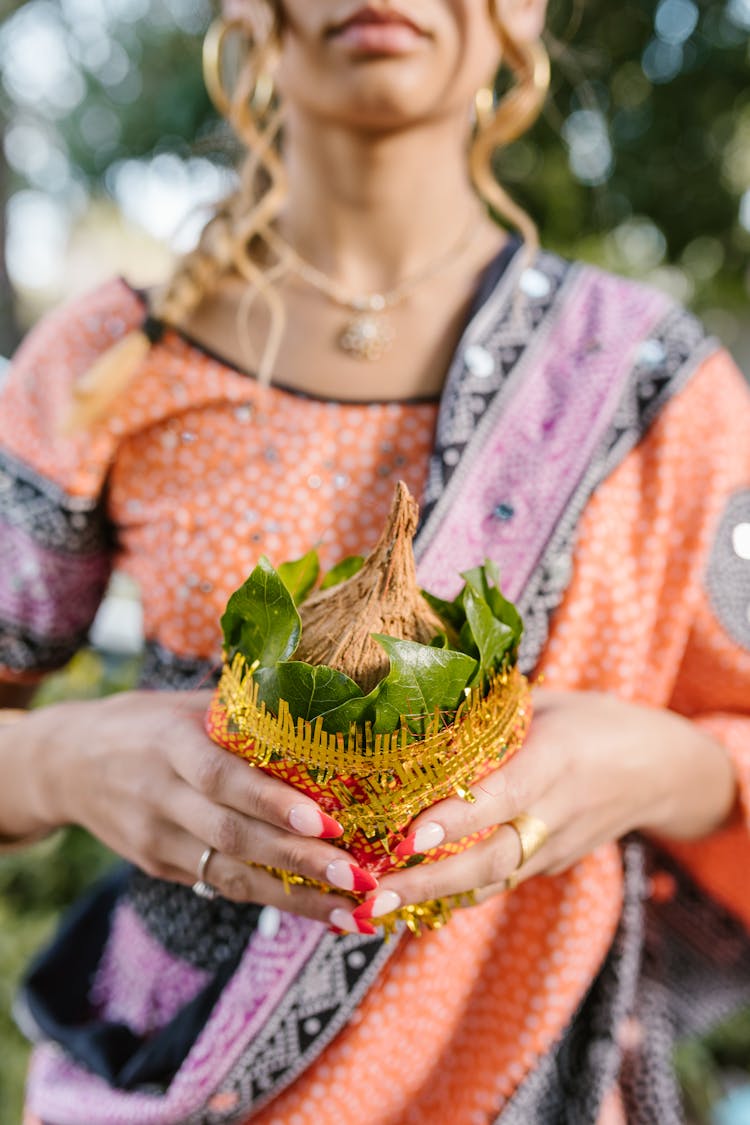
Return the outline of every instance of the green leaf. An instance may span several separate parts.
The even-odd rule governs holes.
[[[368,695],[350,699],[324,715],[324,726],[327,731],[347,733],[353,724],[360,725],[370,722],[375,733],[393,733],[400,725],[403,716],[412,737],[420,737],[436,711],[452,715],[462,698],[464,689],[478,667],[477,662],[464,654],[447,649],[397,639],[378,634],[372,635],[386,651],[390,660],[390,671]]]
[[[475,591],[480,597],[489,602],[490,592],[495,586],[498,573],[496,565],[487,561],[482,565],[469,569],[461,574],[467,586]]]
[[[322,590],[330,588],[351,577],[361,569],[365,560],[363,556],[356,555],[345,558],[329,570],[324,577],[321,583],[320,589]]]
[[[288,705],[293,718],[311,721],[351,699],[364,697],[361,688],[345,674],[326,666],[313,666],[300,661],[279,662],[275,667],[258,669],[254,677],[259,682],[259,698],[277,714],[280,699],[284,699]]]
[[[374,699],[379,689],[379,685],[369,694],[351,698],[325,713],[323,725],[325,730],[330,733],[348,733],[353,725],[362,726],[368,722],[374,725],[375,720]],[[379,728],[378,733],[386,733]],[[391,727],[387,729],[392,731],[396,727]]]
[[[458,646],[460,650],[479,661],[479,649],[474,639],[470,624],[467,620],[463,626],[459,635]]]
[[[373,633],[389,657],[390,670],[367,696],[351,678],[334,669],[290,660],[299,642],[301,623],[292,595],[302,599],[315,582],[319,568],[315,551],[275,571],[263,556],[245,584],[231,596],[222,623],[228,656],[240,651],[250,663],[258,663],[254,674],[263,703],[277,713],[280,699],[285,699],[294,718],[312,721],[322,716],[325,731],[348,733],[352,726],[370,723],[375,733],[391,733],[404,722],[412,738],[422,737],[436,713],[451,721],[466,689],[506,660],[520,640],[521,620],[514,606],[500,595],[497,568],[490,562],[465,573],[466,586],[452,603],[425,593],[426,598],[445,621],[447,628],[426,645]],[[322,584],[330,586],[358,571],[362,560],[353,556],[332,569]],[[453,650],[454,632],[463,651]]]
[[[483,565],[462,573],[468,587],[486,602],[495,617],[511,629],[514,639],[511,649],[512,657],[516,654],[523,632],[523,623],[520,615],[514,605],[502,596],[500,589],[500,578],[497,566],[492,560],[486,559]]]
[[[290,657],[296,649],[301,634],[301,622],[290,593],[266,557],[262,556],[247,580],[230,598],[221,621],[225,645],[230,659],[239,651],[251,665],[257,660],[262,667],[271,666]]]
[[[486,601],[477,595],[471,586],[467,586],[464,592],[464,601],[469,629],[479,652],[480,665],[477,671],[477,679],[485,677],[490,671],[499,667],[515,642],[515,635],[511,627],[495,616]]]
[[[456,600],[450,602],[421,589],[421,594],[436,613],[459,635],[466,619],[460,593]]]
[[[319,559],[316,551],[312,550],[299,559],[294,561],[282,563],[278,568],[278,574],[282,581],[289,591],[295,603],[299,605],[314,586],[318,578],[319,572]]]
[[[374,639],[384,648],[389,657],[391,665],[389,673],[372,692],[375,717],[374,730],[383,732],[396,729],[403,716],[414,737],[420,737],[435,712],[454,712],[459,703],[465,687],[477,669],[477,662],[465,654],[405,640],[399,640],[380,634],[373,634]]]

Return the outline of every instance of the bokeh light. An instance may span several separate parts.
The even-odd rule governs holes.
[[[615,8],[604,0],[552,0],[553,89],[545,117],[531,133],[498,157],[499,174],[539,223],[544,241],[551,247],[660,284],[702,312],[724,308],[738,338],[747,322],[747,262],[750,249],[750,92],[748,54],[750,0],[628,0]],[[139,244],[143,274],[164,272],[169,256],[191,247],[213,204],[232,187],[239,148],[217,122],[202,84],[199,44],[215,9],[210,0],[13,0],[0,24],[0,103],[5,121],[3,149],[8,171],[7,268],[28,317],[69,289],[121,268],[117,240],[103,239],[102,230],[119,226],[121,242]]]

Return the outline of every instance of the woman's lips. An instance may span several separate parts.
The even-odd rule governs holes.
[[[364,8],[356,12],[345,21],[331,30],[331,37],[344,46],[359,53],[389,55],[406,53],[414,49],[424,37],[423,32],[407,17],[396,11],[382,11],[370,8]]]

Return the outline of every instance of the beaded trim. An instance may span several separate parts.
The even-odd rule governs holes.
[[[221,664],[207,659],[179,655],[155,640],[146,640],[139,680],[141,686],[153,690],[169,690],[186,691],[208,686],[212,687],[216,685],[221,671]]]
[[[692,314],[681,308],[672,308],[640,349],[633,372],[613,420],[597,452],[574,492],[517,604],[524,621],[524,632],[519,657],[520,667],[529,675],[538,662],[547,640],[552,613],[561,602],[572,576],[572,557],[578,523],[594,491],[615,469],[644,436],[664,405],[682,389],[699,366],[718,346],[715,340],[706,336],[703,326]]]
[[[712,548],[706,573],[705,583],[714,613],[728,634],[737,643],[750,652],[750,489],[735,493],[729,500],[720,520]]]
[[[71,495],[6,450],[0,450],[0,521],[9,526],[20,528],[45,549],[77,555],[99,552],[109,541],[109,529],[99,500]]]
[[[501,277],[496,289],[468,325],[459,344],[447,376],[441,401],[435,445],[429,464],[428,478],[421,505],[419,530],[415,544],[422,553],[435,533],[444,508],[449,500],[446,490],[469,447],[474,446],[479,426],[498,397],[504,401],[512,394],[516,384],[515,376],[522,373],[521,359],[558,305],[572,264],[554,255],[543,253],[537,259],[535,272],[542,276],[545,283],[543,296],[532,299],[518,292],[520,260],[518,256]],[[480,349],[490,362],[487,371],[476,372],[466,361],[472,350]]]
[[[83,643],[103,593],[109,573],[109,531],[100,503],[94,499],[72,496],[7,451],[0,451],[0,654],[0,664],[15,674],[36,673],[54,669],[66,663]]]
[[[159,941],[171,955],[182,959],[194,967],[209,972],[215,972],[229,959],[240,955],[255,929],[261,907],[252,903],[237,903],[218,896],[213,902],[198,898],[189,887],[154,878],[136,869],[129,880],[127,898],[152,937]]]
[[[207,1109],[190,1117],[184,1125],[222,1125],[245,1120],[247,1113],[255,1113],[291,1084],[314,1060],[342,1029],[387,962],[399,948],[398,941],[385,943],[382,938],[354,934],[338,937],[326,934],[321,939],[314,953],[280,1004],[211,1098]]]

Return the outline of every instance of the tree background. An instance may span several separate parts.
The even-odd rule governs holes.
[[[543,242],[551,248],[654,282],[696,309],[739,355],[750,357],[750,81],[750,0],[552,0],[549,41],[553,62],[553,84],[545,114],[531,133],[498,156],[498,174],[540,225]],[[159,280],[175,252],[187,248],[212,202],[230,189],[240,148],[213,112],[201,79],[200,44],[213,12],[207,0],[0,0],[0,355],[11,356],[23,333],[45,308],[120,271],[138,285]],[[7,1016],[16,980],[31,950],[47,936],[59,912],[109,860],[103,849],[76,831],[56,836],[30,852],[0,861],[0,1125],[18,1122],[26,1048]],[[683,1069],[696,1115],[708,1120],[709,1106],[726,1087],[726,1071],[717,1071],[717,1060],[739,1072],[750,1060],[750,1019],[711,1042],[686,1046]],[[45,687],[43,698],[116,690],[133,681],[133,663],[111,665],[89,651]]]
[[[748,251],[750,247],[750,97],[748,40],[750,0],[609,0],[551,0],[550,27],[553,85],[545,114],[533,132],[498,157],[499,174],[539,222],[544,242],[551,248],[656,282],[696,308],[730,345],[742,346],[748,296]],[[0,130],[0,355],[11,354],[22,332],[44,308],[116,271],[136,273],[135,283],[156,280],[166,268],[176,219],[194,204],[214,200],[232,185],[232,169],[240,150],[213,112],[201,80],[200,45],[214,5],[203,0],[0,0]],[[51,243],[57,244],[55,268],[50,267]]]

